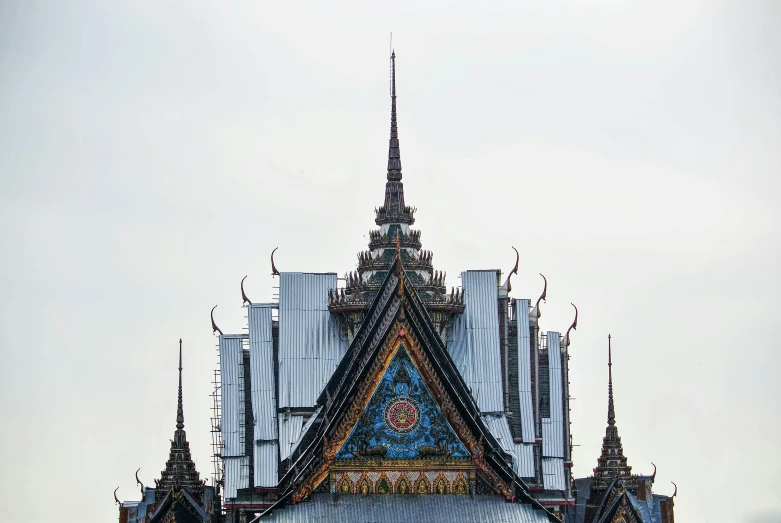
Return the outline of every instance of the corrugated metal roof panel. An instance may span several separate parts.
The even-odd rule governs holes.
[[[328,290],[336,288],[336,274],[280,273],[279,325],[279,408],[312,407],[347,349],[347,345],[342,335],[338,320],[328,312]]]
[[[255,486],[268,487],[276,487],[278,480],[278,457],[276,411],[272,327],[272,309],[270,305],[251,304],[248,309],[250,364],[252,407],[255,422],[254,431],[255,448],[254,457],[254,476]]]
[[[223,457],[244,455],[244,451],[240,442],[240,418],[243,408],[242,402],[243,392],[240,388],[240,371],[243,359],[242,352],[242,335],[221,335],[219,339],[220,349],[221,397],[221,429],[224,446],[222,452]]]
[[[549,519],[547,513],[530,505],[517,503],[508,503],[500,496],[466,496],[450,495],[438,496],[354,495],[314,494],[310,502],[291,505],[273,512],[270,516],[262,518],[260,522],[296,523],[323,522],[345,522],[397,523],[401,521],[424,521],[428,523],[451,523],[456,522],[473,523],[489,521],[507,523],[548,523]]]
[[[481,412],[500,412],[504,411],[501,369],[501,361],[499,341],[498,302],[498,270],[488,271],[466,271],[462,273],[462,283],[465,295],[466,310],[455,322],[449,333],[448,350],[477,403]]]
[[[225,479],[224,496],[226,500],[236,498],[238,489],[249,487],[249,456],[243,456],[241,457],[234,457],[225,459],[224,477]]]
[[[533,443],[535,439],[534,414],[532,398],[530,328],[529,321],[529,311],[530,301],[526,299],[516,299],[517,326],[518,374],[522,436],[523,443]]]
[[[277,441],[257,441],[254,450],[254,478],[255,486],[264,487],[276,487],[278,483],[278,470],[279,454]]]
[[[534,448],[532,444],[519,443],[521,444],[515,444],[515,454],[517,458],[517,468],[515,472],[519,477],[526,478],[535,477],[535,471]]]
[[[547,332],[547,339],[550,394],[550,418],[542,418],[543,448],[543,457],[549,457],[564,458],[564,435],[562,385],[562,359],[558,332]]]
[[[504,450],[513,457],[513,469],[519,477],[535,477],[533,445],[514,444],[507,417],[503,415],[499,416],[490,415],[481,417],[483,421],[489,429],[493,436],[497,439]]]
[[[566,486],[564,462],[563,458],[542,458],[543,480],[543,485],[546,490],[566,490]]]
[[[485,424],[504,450],[513,457],[513,462],[514,468],[517,460],[515,453],[515,447],[514,443],[507,419],[504,415],[489,415],[485,416],[480,416]]]
[[[300,431],[300,433],[296,441],[292,442],[289,453],[292,454],[301,442],[304,436],[308,431],[314,423],[323,407],[321,406],[316,409],[313,413],[306,421]]]
[[[547,332],[547,338],[549,361],[550,388],[551,408],[551,421],[555,422],[559,422],[563,421],[563,400],[562,396],[563,392],[562,375],[562,356],[560,346],[560,334],[556,332]]]
[[[255,427],[254,434],[255,440],[273,440],[277,438],[276,425],[276,411],[272,330],[272,311],[271,307],[250,305],[248,309],[250,360],[253,416],[255,420]]]
[[[288,413],[281,413],[279,417],[280,460],[283,461],[288,458],[301,436],[302,429],[304,422],[304,417],[300,415],[296,415]]]

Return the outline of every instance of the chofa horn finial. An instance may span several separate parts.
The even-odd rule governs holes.
[[[570,331],[578,329],[577,328],[578,314],[578,310],[574,303],[570,303],[575,309],[575,317],[573,322],[569,328],[568,329],[565,336],[565,348],[569,346],[570,344]]]
[[[242,278],[241,283],[242,300],[243,298],[242,306],[246,303],[252,304],[251,300],[248,298],[245,292],[244,287],[244,282],[247,277],[246,275]]]
[[[656,465],[652,462],[651,463],[654,468],[654,471],[651,478],[652,482],[655,480],[657,469]]]
[[[119,487],[117,487],[114,492],[114,495],[115,501],[117,505],[121,505],[121,503],[117,497],[116,493],[117,493]]]
[[[223,336],[223,332],[216,324],[214,318],[213,313],[217,306],[216,304],[212,309],[210,314],[212,327],[213,329],[213,333],[215,332],[219,332],[221,336],[222,334]]]
[[[137,483],[137,485],[140,485],[142,497],[144,494],[144,486],[142,482],[140,480],[138,476],[138,472],[140,471],[140,467],[136,470],[135,476]]]
[[[272,276],[280,274],[275,265],[274,260],[274,254],[278,247],[274,247],[276,248],[272,250],[271,256]]]
[[[536,302],[534,310],[536,311],[538,320],[541,316],[541,312],[539,306],[540,302],[546,300],[547,294],[547,279],[541,272],[540,275],[544,281],[544,288],[542,293]]]
[[[675,488],[675,490],[672,496],[671,497],[673,498],[677,496],[677,485],[673,482],[671,481]]]
[[[511,284],[511,276],[518,273],[519,265],[519,254],[517,249],[513,245],[512,248],[516,254],[516,259],[514,267],[508,274],[507,281],[507,290],[509,293],[512,289]]]

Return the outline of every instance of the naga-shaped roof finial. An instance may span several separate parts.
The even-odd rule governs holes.
[[[116,504],[121,506],[121,503],[117,497],[116,493],[117,493],[119,487],[117,487],[114,492],[114,496]]]
[[[221,336],[222,334],[223,336],[223,332],[216,324],[214,318],[213,313],[217,306],[216,304],[212,309],[210,313],[211,320],[211,324],[213,329],[213,333],[215,332],[219,332]]]
[[[280,274],[275,265],[274,260],[274,254],[278,247],[274,247],[276,248],[272,251],[271,256],[272,276]]]
[[[673,482],[671,481],[675,488],[675,490],[671,498],[673,498],[677,496],[677,485]]]
[[[248,298],[245,292],[244,287],[244,281],[247,277],[246,275],[242,278],[241,283],[242,300],[243,298],[242,306],[246,303],[252,304],[251,300]],[[273,266],[273,261],[272,264]]]
[[[516,259],[514,267],[508,274],[507,281],[506,279],[507,290],[508,294],[512,289],[511,282],[511,276],[518,273],[519,265],[519,254],[517,249],[513,245],[512,248],[516,254]]]
[[[575,317],[573,322],[567,331],[564,340],[564,344],[565,350],[570,344],[570,331],[576,330],[577,326],[578,316],[578,310],[574,303],[570,303],[575,309]]]
[[[654,471],[651,477],[651,481],[653,482],[655,480],[657,469],[656,465],[652,462],[651,463],[654,468]]]
[[[138,472],[140,471],[140,466],[135,473],[135,478],[137,482],[137,485],[140,485],[141,490],[141,494],[143,497],[144,493],[144,486],[142,482],[140,480],[138,476]]]
[[[541,316],[541,312],[539,306],[541,301],[545,301],[547,296],[547,280],[541,272],[540,275],[544,281],[544,288],[542,293],[538,299],[532,311],[531,317],[538,320]]]

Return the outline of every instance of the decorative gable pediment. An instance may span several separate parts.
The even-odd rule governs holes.
[[[477,467],[464,441],[459,437],[440,406],[418,367],[421,362],[416,362],[407,349],[415,344],[406,333],[402,324],[397,324],[393,330],[397,333],[398,341],[390,346],[392,351],[384,360],[386,364],[367,382],[374,386],[366,390],[364,398],[359,396],[360,416],[348,431],[328,469],[328,487],[331,492],[358,494],[474,494],[477,477]],[[479,444],[473,438],[468,438],[473,447]]]
[[[420,460],[433,458],[450,459],[467,459],[471,456],[448,422],[409,355],[403,343],[400,343],[371,396],[361,417],[336,455],[337,460],[356,462],[363,460],[381,458],[387,460]]]

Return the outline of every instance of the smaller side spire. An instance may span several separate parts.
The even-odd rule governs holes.
[[[200,497],[203,492],[204,481],[200,481],[200,477],[192,458],[184,427],[182,373],[183,369],[182,360],[182,342],[179,338],[178,393],[176,424],[176,430],[171,443],[168,460],[159,480],[155,480],[156,486],[155,498],[158,503],[168,492],[172,488],[185,488],[196,497]]]
[[[612,336],[608,335],[608,369],[609,373],[608,390],[608,412],[606,432],[603,442],[601,455],[598,459],[598,465],[594,470],[592,489],[598,490],[606,488],[613,478],[619,478],[624,481],[632,482],[631,468],[627,463],[627,459],[623,452],[623,448],[616,424],[612,378]]]

